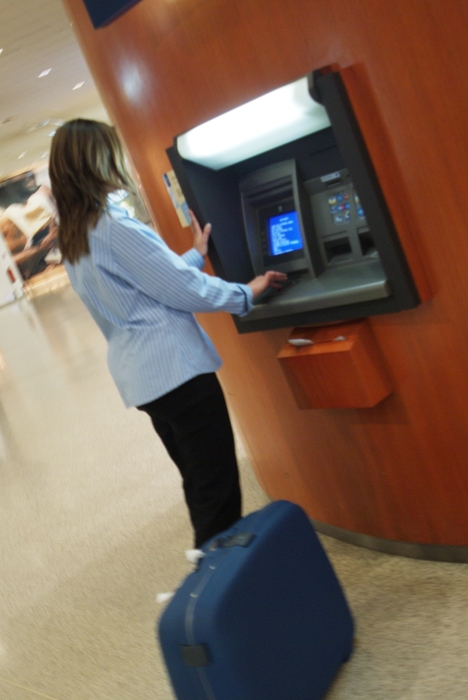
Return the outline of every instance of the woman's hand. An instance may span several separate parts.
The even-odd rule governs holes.
[[[194,241],[193,246],[204,258],[207,254],[208,250],[208,242],[211,231],[211,224],[207,223],[202,230],[199,223],[192,210],[189,210],[191,218],[191,228],[193,233]]]
[[[287,280],[287,275],[284,273],[273,271],[269,271],[262,275],[258,276],[248,283],[248,286],[252,289],[254,298],[255,298],[263,292],[269,287],[278,289],[282,287],[284,282]]]

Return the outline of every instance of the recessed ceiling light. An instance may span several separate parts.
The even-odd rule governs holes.
[[[46,119],[29,127],[29,128],[25,129],[24,133],[31,133],[46,127],[62,126],[64,124],[64,120],[58,119],[59,120],[50,119]]]
[[[53,69],[49,68],[41,72],[41,74],[39,74],[38,78],[41,78],[48,75],[51,71]]]
[[[82,82],[80,82],[75,85],[73,89],[74,90],[78,89],[82,87],[84,83],[84,81]]]
[[[19,159],[23,158],[26,154],[28,152],[24,151],[26,152],[22,152],[18,157],[18,159]]]

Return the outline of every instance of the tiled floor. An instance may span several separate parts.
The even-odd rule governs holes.
[[[0,700],[169,700],[173,697],[160,659],[153,629],[161,609],[154,599],[158,592],[171,590],[188,570],[183,553],[192,541],[177,473],[162,449],[145,416],[122,405],[106,369],[104,341],[69,286],[50,294],[0,309]],[[329,700],[466,700],[468,696],[468,566],[408,560],[380,554],[323,538],[353,608],[358,629],[356,652],[340,674],[328,696]],[[266,501],[239,446],[247,512],[262,506]]]

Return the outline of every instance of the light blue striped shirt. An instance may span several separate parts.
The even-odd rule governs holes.
[[[210,339],[197,322],[193,313],[223,311],[244,316],[252,307],[252,290],[247,285],[228,282],[201,272],[205,259],[193,248],[181,256],[170,250],[161,237],[146,225],[130,217],[123,208],[110,204],[94,229],[89,232],[90,255],[82,256],[76,264],[65,264],[73,288],[89,310],[108,342],[108,367],[126,406],[138,406],[152,401],[200,374],[216,371],[221,365],[221,360]]]

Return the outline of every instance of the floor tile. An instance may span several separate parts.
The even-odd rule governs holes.
[[[0,679],[0,697],[4,700],[59,700],[58,698],[54,698],[48,695],[42,694],[23,687],[15,683]]]

